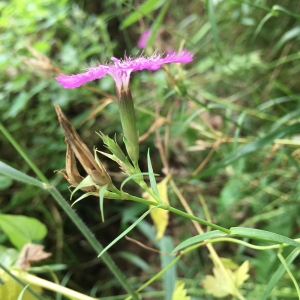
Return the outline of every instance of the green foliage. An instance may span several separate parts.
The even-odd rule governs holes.
[[[11,268],[18,253],[11,244],[20,249],[25,242],[43,239],[46,233],[42,220],[49,231],[45,243],[57,262],[72,266],[75,274],[68,284],[73,289],[98,298],[109,296],[118,299],[119,285],[102,264],[92,266],[91,242],[94,236],[89,234],[89,244],[77,235],[77,228],[65,216],[66,206],[56,206],[52,197],[64,201],[54,186],[69,198],[68,186],[55,171],[65,167],[65,144],[53,108],[54,103],[61,105],[84,141],[91,148],[95,145],[106,156],[104,162],[117,188],[121,187],[120,198],[101,189],[100,200],[73,190],[76,209],[87,226],[80,220],[77,226],[91,229],[98,239],[106,245],[118,240],[119,247],[110,248],[120,266],[127,262],[122,271],[135,290],[146,284],[140,293],[151,299],[171,299],[176,281],[180,280],[183,294],[192,299],[210,298],[201,285],[205,276],[212,273],[212,264],[207,260],[206,241],[211,241],[220,257],[226,256],[239,265],[250,260],[250,278],[240,286],[240,299],[284,299],[297,298],[297,292],[276,252],[284,244],[290,244],[281,255],[299,283],[298,247],[299,227],[299,102],[299,31],[300,9],[297,2],[231,0],[227,1],[139,1],[82,1],[52,0],[44,1],[13,0],[0,2],[0,79],[2,88],[0,92],[0,154],[0,228],[0,263]],[[108,77],[74,90],[61,88],[54,79],[61,72],[68,74],[79,73],[85,66],[108,61],[111,56],[136,56],[138,34],[151,27],[152,33],[145,52],[151,55],[155,47],[166,53],[170,44],[173,49],[185,48],[195,54],[193,62],[185,66],[171,65],[155,72],[136,72],[131,79],[131,88],[135,106],[139,135],[149,134],[140,144],[139,174],[129,161],[124,147],[112,78]],[[124,195],[132,195],[141,203],[141,176],[158,197],[156,182],[162,181],[156,174],[163,176],[171,173],[179,190],[196,217],[224,227],[233,227],[231,235],[227,236],[220,231],[196,232],[190,220],[171,213],[163,245],[155,240],[156,233],[146,217],[145,206],[127,201]],[[164,251],[183,251],[178,257],[161,256],[132,242],[120,240],[126,233],[144,245]],[[4,129],[13,136],[25,153],[38,166],[39,174],[14,149]],[[183,210],[178,195],[172,184],[168,186],[170,206]],[[65,276],[64,269],[58,269],[55,276],[60,280]],[[45,185],[40,174],[45,174],[52,185]],[[173,263],[172,268],[158,276],[159,271]],[[165,30],[171,37],[167,42],[163,40]],[[94,132],[103,132],[102,141]],[[105,212],[105,223],[100,218]],[[15,299],[22,290],[21,285]],[[104,199],[108,194],[112,199]]]
[[[46,226],[36,219],[23,216],[10,215],[0,214],[0,227],[2,231],[6,234],[11,242],[16,248],[21,249],[26,243],[30,243],[34,241],[42,240],[46,236],[47,232]]]

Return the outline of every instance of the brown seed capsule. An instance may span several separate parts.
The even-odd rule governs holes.
[[[63,113],[60,107],[56,103],[55,107],[59,122],[62,129],[64,133],[67,146],[67,151],[69,151],[70,157],[68,159],[70,163],[67,167],[67,174],[69,178],[68,170],[71,172],[73,177],[74,183],[78,181],[80,175],[76,167],[76,171],[72,162],[72,154],[74,157],[74,154],[84,168],[88,175],[90,175],[95,184],[102,186],[111,184],[111,178],[100,161],[100,167],[96,162],[93,156],[86,145],[81,139],[76,131]],[[76,173],[72,173],[72,169],[74,172]]]
[[[66,145],[67,143],[66,158],[66,168],[65,170],[66,174],[62,171],[58,171],[58,173],[62,175],[71,185],[71,186],[76,187],[81,183],[84,178],[80,175],[76,164],[74,152],[73,153],[72,149],[65,138]],[[81,190],[85,192],[96,192],[99,190],[94,186],[85,186],[87,187],[82,187]]]

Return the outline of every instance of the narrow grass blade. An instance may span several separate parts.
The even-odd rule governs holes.
[[[165,291],[165,295],[164,299],[167,300],[172,300],[172,295],[175,288],[177,278],[176,265],[174,265],[166,271],[163,275],[163,290]],[[160,249],[163,252],[169,253],[172,249],[174,246],[172,237],[169,236],[165,236],[159,241]],[[175,259],[175,257],[174,256],[170,256],[163,254],[160,255],[161,261],[161,268],[162,270],[172,263]]]
[[[26,183],[30,185],[36,186],[42,189],[46,189],[46,184],[34,178],[29,176],[24,173],[19,171],[8,165],[3,162],[0,161],[0,174],[2,174],[15,180],[20,181]]]
[[[17,300],[22,300],[23,298],[23,296],[25,292],[29,285],[28,283],[22,290],[20,294],[19,295]]]
[[[160,197],[156,182],[154,175],[153,169],[152,166],[150,157],[150,153],[148,149],[147,159],[148,165],[149,177],[152,190],[156,196]]]
[[[273,13],[268,13],[260,22],[255,31],[252,37],[251,41],[254,42],[257,36],[266,22],[275,15],[271,14]]]
[[[245,237],[254,239],[259,240],[274,242],[281,244],[287,244],[296,247],[300,247],[300,243],[295,241],[294,240],[289,238],[272,232],[257,229],[249,228],[237,227],[234,227],[230,228],[230,232],[231,231],[230,235],[235,236]]]
[[[171,0],[167,0],[164,4],[161,10],[160,11],[159,15],[154,19],[154,22],[152,26],[151,27],[151,33],[149,39],[147,43],[147,45],[153,45],[154,40],[156,35],[156,33],[161,26],[163,19],[165,15],[168,10],[169,6],[171,2]]]
[[[103,223],[104,221],[104,212],[103,207],[104,199],[104,195],[107,188],[107,185],[105,185],[101,187],[99,193],[99,200],[100,210],[102,221]]]
[[[154,274],[155,272],[151,266],[151,265],[137,255],[129,252],[125,252],[121,251],[123,252],[118,252],[118,257],[121,257],[127,260],[142,270],[150,274]]]
[[[130,226],[121,234],[106,247],[102,250],[98,256],[99,257],[100,257],[111,247],[118,241],[125,236],[129,232],[141,221],[152,211],[158,207],[157,205],[157,207],[153,207],[153,208],[147,211],[139,218]]]
[[[273,11],[279,11],[285,14],[293,17],[299,20],[300,20],[300,16],[299,14],[295,14],[283,7],[279,5],[274,5],[272,8]]]
[[[235,161],[240,158],[256,151],[264,147],[264,146],[272,144],[275,139],[279,139],[285,137],[283,136],[295,134],[300,132],[300,123],[297,123],[289,126],[283,126],[278,129],[273,131],[269,134],[262,138],[252,142],[240,148],[233,152],[227,157],[207,170],[200,173],[194,178],[199,178],[215,173],[218,169],[223,168],[231,164]]]
[[[276,54],[283,45],[290,40],[299,36],[300,32],[300,26],[296,26],[298,27],[292,28],[292,29],[288,31],[284,34],[282,36],[277,43],[273,46],[272,55],[276,55]]]
[[[300,300],[300,292],[298,283],[286,262],[286,261],[282,255],[280,250],[277,254],[278,257],[281,263],[284,267],[289,276],[294,284],[295,287],[297,292],[298,298]]]
[[[182,250],[183,249],[193,245],[212,238],[226,236],[227,234],[218,230],[214,230],[214,231],[207,232],[193,237],[188,239],[181,243],[176,247],[175,247],[171,253],[172,254]]]
[[[139,8],[136,8],[136,11],[133,12],[121,23],[120,28],[122,30],[126,28],[136,22],[140,19],[141,15],[145,16],[150,13],[154,10],[160,7],[164,2],[165,1],[157,0],[147,0],[149,1],[145,1]]]
[[[218,53],[219,53],[220,57],[223,57],[222,52],[220,47],[220,43],[218,33],[218,29],[215,12],[214,9],[214,5],[212,0],[206,0],[206,9],[208,14],[208,18],[212,28],[212,33],[216,48]]]
[[[286,272],[285,268],[281,263],[280,265],[276,271],[272,276],[260,300],[266,300],[269,296],[275,286]],[[289,255],[286,260],[286,264],[289,266],[295,259],[299,254],[300,250],[299,247],[298,249],[294,249]]]

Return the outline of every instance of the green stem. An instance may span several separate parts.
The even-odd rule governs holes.
[[[123,198],[130,200],[136,201],[145,204],[152,205],[156,206],[158,202],[159,203],[161,208],[182,216],[191,220],[193,220],[210,227],[221,231],[227,234],[230,234],[230,230],[207,221],[191,215],[166,204],[154,194],[152,190],[146,186],[139,183],[139,185],[151,195],[157,202],[146,200],[144,199],[129,195],[129,194],[122,192]]]
[[[98,254],[103,250],[102,246],[97,240],[92,233],[75,212],[60,194],[55,187],[51,186],[48,190],[57,202],[62,208],[69,217],[82,233],[96,252]],[[104,253],[101,257],[107,266],[118,280],[123,287],[132,297],[134,299],[138,300],[138,297],[135,291],[131,287],[128,283],[125,277],[108,254]]]
[[[205,225],[217,230],[219,230],[227,234],[230,234],[230,230],[220,226],[214,224],[199,218],[188,214],[170,206],[167,206],[169,207],[164,209],[168,210],[176,214],[184,217],[198,222]]]
[[[287,264],[284,258],[280,252],[280,250],[277,255],[279,259],[283,265],[289,275],[295,286],[297,292],[298,298],[300,300],[300,291],[299,286],[296,280]]]
[[[157,205],[158,203],[157,202],[148,200],[134,196],[128,194],[123,192],[122,195],[123,199],[131,200],[134,201],[142,203],[146,205],[158,206]]]
[[[244,246],[253,249],[261,251],[275,249],[283,248],[291,245],[286,244],[276,244],[268,246],[259,246],[253,245],[249,243],[239,240],[232,238],[214,238],[216,239],[207,240],[206,243],[211,243],[226,242],[230,242],[243,245]],[[300,241],[300,239],[295,239],[295,241]]]
[[[23,158],[32,169],[35,173],[40,179],[42,181],[45,183],[49,183],[49,181],[48,180],[31,159],[28,156],[20,145],[7,130],[0,121],[0,130],[3,134],[9,141],[14,147],[17,151]]]
[[[136,292],[140,292],[141,291],[146,287],[148,286],[153,282],[159,278],[169,269],[178,262],[181,257],[181,255],[179,255],[168,265],[158,273],[145,283],[138,289],[137,288]],[[132,299],[131,295],[124,300],[128,300]]]

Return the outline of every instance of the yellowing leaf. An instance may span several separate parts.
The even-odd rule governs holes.
[[[0,284],[0,299],[7,300],[16,300],[23,289],[23,287],[18,283],[10,276],[2,270],[0,270],[0,277],[4,284]],[[29,291],[26,290],[23,295],[22,300],[36,300],[36,297],[32,295]],[[41,288],[30,285],[30,286],[35,292],[40,293],[42,292]]]
[[[177,281],[175,287],[172,297],[172,300],[190,300],[191,298],[190,296],[186,296],[186,290],[184,288],[184,283],[181,281]]]
[[[231,287],[229,284],[220,268],[213,268],[213,270],[214,276],[210,275],[205,276],[205,278],[202,283],[203,286],[207,293],[219,298],[220,297],[224,297],[230,294],[233,292]],[[226,270],[229,271],[230,273],[230,270]]]
[[[235,278],[235,282],[237,287],[244,283],[249,277],[249,273],[248,275],[249,269],[249,261],[245,261],[234,273]]]
[[[239,286],[245,282],[249,277],[248,270],[249,272],[249,262],[245,261],[236,271],[232,271],[231,269],[227,268],[226,269],[228,275],[232,280],[233,285],[226,279],[223,273],[220,268],[213,268],[214,276],[209,275],[205,276],[205,278],[202,283],[203,286],[208,294],[210,294],[216,297],[224,297],[230,295],[236,296],[236,292]]]
[[[169,215],[169,211],[158,208],[149,213],[154,223],[157,232],[156,239],[158,240],[162,238],[168,224]],[[159,190],[160,197],[163,201],[169,204],[169,202],[167,192],[167,184],[171,177],[171,175],[168,175],[167,177],[163,179],[160,183],[157,184],[158,192]],[[152,196],[147,193],[144,193],[143,196],[145,198],[152,201],[156,201],[152,197]],[[150,206],[150,210],[152,207],[154,206]]]
[[[221,257],[220,259],[225,268],[233,270],[231,269],[237,269],[239,267],[238,264],[237,264],[230,259],[229,258],[225,258]]]

